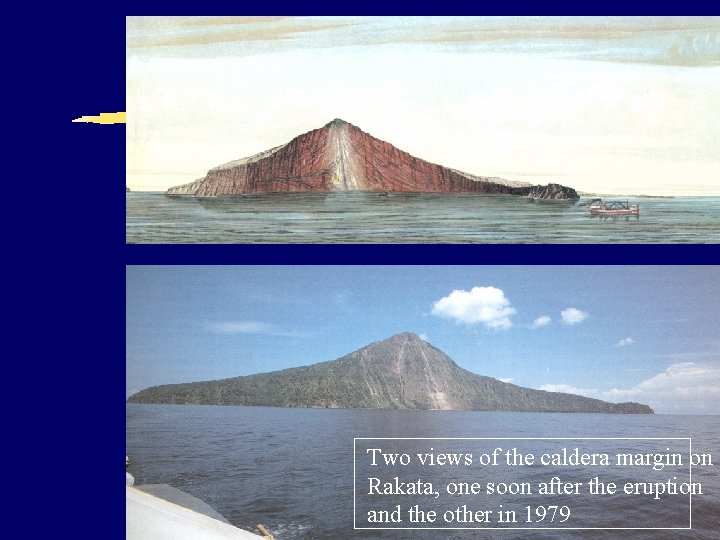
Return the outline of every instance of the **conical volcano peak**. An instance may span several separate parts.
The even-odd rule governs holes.
[[[299,135],[286,143],[244,158],[238,159],[210,169],[205,177],[184,185],[171,188],[166,192],[171,195],[193,195],[203,197],[278,192],[351,192],[474,193],[528,196],[533,186],[528,183],[474,175],[425,161],[372,136],[356,126],[340,118],[335,118],[324,126]],[[574,190],[555,189],[533,192],[533,196],[558,198],[567,191],[574,198],[578,198]]]
[[[350,362],[362,364],[369,367],[378,368],[392,372],[404,377],[415,378],[419,372],[430,378],[441,371],[454,370],[458,367],[453,360],[444,353],[422,339],[417,334],[410,332],[404,332],[382,340],[376,341],[346,357]]]
[[[368,345],[365,349],[378,348],[388,351],[393,350],[399,350],[411,346],[415,349],[420,348],[433,348],[430,344],[415,333],[411,332],[403,332],[381,340],[376,341]]]
[[[404,332],[375,342],[335,360],[273,372],[205,382],[163,385],[144,390],[128,398],[130,403],[156,403],[348,408],[401,409],[485,410],[559,412],[653,413],[649,407],[635,403],[615,404],[581,396],[524,388],[470,372],[457,365],[450,357],[412,332]]]
[[[416,342],[425,342],[420,336],[413,332],[405,331],[407,332],[402,332],[389,337],[380,341],[385,341],[390,342],[394,341],[401,342],[415,341]]]
[[[383,339],[385,340],[406,339],[410,339],[417,338],[420,337],[415,333],[409,331],[405,331],[393,335],[386,338]]]
[[[348,122],[339,118],[335,118],[335,119],[323,126],[328,128],[334,126],[336,126],[353,125]]]

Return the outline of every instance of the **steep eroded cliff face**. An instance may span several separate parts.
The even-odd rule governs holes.
[[[190,184],[170,188],[167,193],[174,195],[216,196],[276,192],[323,192],[336,191],[497,193],[501,194],[528,195],[532,186],[526,183],[472,175],[422,160],[366,133],[357,127],[342,120],[336,119],[322,127],[299,136],[286,144],[249,157],[234,161],[211,169],[204,178]]]

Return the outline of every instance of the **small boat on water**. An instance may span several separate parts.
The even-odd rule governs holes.
[[[588,206],[588,211],[593,215],[618,216],[639,215],[639,205],[635,204],[629,204],[629,201],[612,201],[604,202],[600,199],[594,199]]]

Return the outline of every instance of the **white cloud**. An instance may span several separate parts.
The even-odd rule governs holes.
[[[570,307],[563,310],[562,309],[561,316],[564,325],[571,325],[578,324],[582,322],[589,317],[589,313],[585,312],[573,307]]]
[[[628,337],[618,341],[615,345],[615,347],[622,347],[630,345],[634,343],[635,342],[633,338],[632,337]]]
[[[589,397],[596,397],[597,390],[586,388],[575,387],[570,385],[564,384],[544,384],[537,389],[552,392],[558,392],[567,393],[586,396]]]
[[[603,399],[615,401],[636,401],[648,404],[656,410],[664,412],[675,412],[720,413],[720,366],[711,364],[700,364],[692,362],[684,362],[670,365],[666,370],[628,389],[612,389],[601,393]]]
[[[222,322],[217,322],[206,324],[207,329],[214,333],[221,334],[252,334],[256,335],[260,334],[287,337],[307,337],[307,332],[289,331],[279,329],[270,324],[256,321],[226,321]]]
[[[499,378],[498,380],[502,382],[509,383],[513,382],[514,380],[514,378],[512,377],[508,377],[506,378]]]
[[[507,329],[512,327],[511,316],[517,313],[505,296],[503,290],[493,287],[474,287],[469,291],[455,290],[447,296],[434,303],[432,314],[448,318],[464,324],[472,324],[481,323],[490,328],[499,329]]]
[[[692,362],[674,363],[661,372],[629,388],[623,389],[615,388],[607,390],[574,387],[566,384],[545,384],[538,388],[542,390],[571,393],[613,402],[624,402],[631,401],[647,404],[658,413],[720,414],[720,364],[700,364]]]
[[[546,315],[542,315],[534,320],[532,324],[532,328],[537,328],[549,325],[550,324],[552,320],[550,316]]]
[[[423,333],[420,333],[418,336],[420,339],[426,342],[429,342],[429,338],[428,338],[427,334]]]

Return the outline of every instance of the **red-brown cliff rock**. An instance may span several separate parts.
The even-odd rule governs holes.
[[[205,177],[188,184],[171,188],[166,193],[173,195],[215,196],[273,192],[319,192],[342,191],[409,192],[456,192],[528,195],[532,186],[526,183],[472,175],[425,161],[400,150],[388,143],[375,138],[343,120],[336,119],[323,127],[298,136],[286,144],[249,157],[231,162],[211,169]]]

